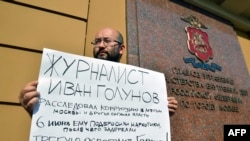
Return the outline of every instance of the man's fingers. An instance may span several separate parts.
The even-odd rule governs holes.
[[[29,102],[25,105],[25,109],[31,114],[32,114],[35,104],[37,103],[39,98],[37,97],[33,97],[33,98],[29,100]]]

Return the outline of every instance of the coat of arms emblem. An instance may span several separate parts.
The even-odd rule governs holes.
[[[192,16],[189,17],[184,19],[183,20],[191,24],[191,26],[187,26],[185,29],[187,33],[188,37],[188,42],[187,40],[188,46],[189,51],[193,54],[200,60],[204,62],[206,62],[210,59],[212,59],[213,55],[212,49],[209,44],[208,37],[207,33],[202,31],[201,28],[203,28],[207,29],[196,17]]]
[[[213,73],[216,69],[221,71],[221,67],[214,63],[213,63],[210,65],[205,63],[208,62],[210,58],[211,60],[213,57],[213,51],[209,43],[208,34],[205,32],[201,30],[201,28],[206,29],[208,28],[194,16],[190,16],[186,18],[180,18],[184,21],[190,24],[190,26],[185,27],[185,30],[187,34],[188,38],[187,42],[188,46],[188,49],[191,54],[195,55],[196,58],[202,62],[200,63],[196,63],[194,58],[184,58],[184,61],[187,63],[192,63],[195,68],[200,68],[213,71]]]

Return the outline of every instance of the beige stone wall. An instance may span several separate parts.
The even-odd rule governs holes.
[[[250,76],[250,39],[249,35],[246,34],[239,31],[237,31],[239,43],[240,43],[241,49],[243,53],[244,58],[246,62],[247,68]]]
[[[0,96],[0,130],[1,134],[0,139],[2,141],[27,141],[29,137],[30,125],[31,119],[20,105],[18,99],[19,90],[28,82],[37,79],[41,60],[42,50],[44,47],[81,55],[92,56],[92,48],[90,45],[91,40],[94,38],[94,34],[99,28],[108,26],[113,27],[121,31],[124,36],[126,42],[125,1],[123,0],[76,0],[72,1],[68,0],[41,0],[37,1],[23,0],[17,0],[8,2],[4,1],[0,1],[0,32],[0,63],[1,69],[0,78],[0,87],[1,91]],[[126,54],[121,61],[126,64]]]

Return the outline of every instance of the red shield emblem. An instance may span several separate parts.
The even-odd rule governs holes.
[[[200,29],[199,28],[191,27],[190,28],[189,26],[185,28],[186,32],[187,32],[188,38],[187,42],[189,51],[193,54],[200,60],[203,62],[206,62],[213,57],[212,49],[209,44],[208,39],[208,35]]]

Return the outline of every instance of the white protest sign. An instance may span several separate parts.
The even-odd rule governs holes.
[[[39,78],[38,90],[41,94],[40,99],[34,110],[32,121],[30,136],[30,141],[170,141],[170,129],[169,114],[167,104],[167,94],[164,74],[157,72],[133,66],[97,59],[61,52],[49,49],[44,49],[43,52]]]

